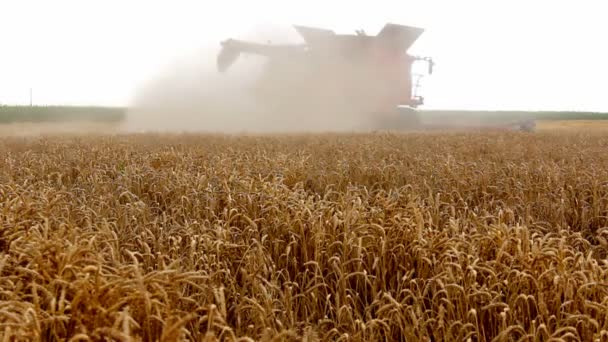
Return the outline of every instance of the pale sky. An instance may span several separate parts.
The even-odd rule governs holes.
[[[0,104],[25,104],[29,102],[29,89],[33,87],[35,104],[128,105],[137,87],[162,71],[162,67],[201,48],[230,37],[238,38],[259,25],[301,25],[325,27],[345,34],[361,28],[373,35],[387,22],[424,27],[426,31],[412,49],[413,53],[431,56],[437,61],[435,73],[423,82],[422,94],[427,98],[427,108],[554,110],[585,110],[608,111],[608,98],[605,86],[608,82],[608,2],[604,0],[512,0],[508,1],[476,0],[325,1],[321,0],[291,1],[267,0],[250,1],[54,0],[0,0]]]

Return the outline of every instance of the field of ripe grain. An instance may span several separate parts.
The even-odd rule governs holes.
[[[102,134],[113,134],[117,132],[120,127],[120,123],[104,122],[39,122],[35,123],[25,122],[18,122],[20,123],[0,124],[0,137],[15,137],[54,136],[67,134],[74,135]]]
[[[554,134],[493,133],[258,136],[151,135],[36,137],[0,137],[0,339],[90,341],[111,340],[224,340],[459,341],[526,340],[607,341],[608,329],[608,136],[583,131]]]
[[[591,131],[601,131],[608,132],[608,120],[539,120],[537,123],[537,130],[565,130],[578,131],[582,130]]]

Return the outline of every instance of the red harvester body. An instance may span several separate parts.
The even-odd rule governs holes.
[[[231,39],[222,42],[222,49],[218,56],[217,63],[219,72],[226,72],[241,54],[251,54],[267,57],[265,70],[255,84],[255,91],[258,99],[270,108],[285,111],[296,109],[336,112],[356,112],[375,117],[403,120],[409,123],[418,122],[413,110],[406,114],[398,112],[400,106],[415,108],[424,103],[424,98],[415,94],[412,67],[416,61],[424,61],[428,63],[428,72],[432,74],[433,62],[431,58],[412,56],[407,52],[424,31],[420,28],[388,23],[376,36],[370,36],[358,30],[355,34],[337,34],[330,30],[299,26],[293,26],[304,40],[303,44],[272,45]]]

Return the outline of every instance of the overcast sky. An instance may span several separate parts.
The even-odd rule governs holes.
[[[422,90],[430,108],[497,109],[608,110],[607,82],[608,76],[607,20],[608,4],[605,0],[526,0],[467,0],[331,1],[327,0],[285,1],[274,0],[236,1],[68,0],[0,0],[0,104],[26,104],[29,100],[29,89],[33,87],[35,104],[73,104],[128,105],[137,87],[180,57],[229,37],[237,37],[260,25],[286,26],[292,24],[327,27],[346,34],[360,28],[375,34],[387,21],[423,27],[427,30],[413,48],[411,52],[434,57],[437,63],[436,73],[424,81]]]

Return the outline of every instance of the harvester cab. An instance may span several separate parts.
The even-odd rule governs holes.
[[[418,94],[421,75],[416,75],[416,82],[412,73],[412,67],[415,62],[423,62],[428,64],[428,74],[432,74],[434,65],[432,58],[409,55],[408,51],[424,31],[420,28],[389,23],[385,25],[377,35],[371,36],[360,30],[353,34],[337,34],[331,30],[301,26],[293,26],[303,40],[303,44],[287,44],[281,45],[267,44],[231,39],[221,42],[222,48],[217,58],[217,69],[224,74],[237,60],[241,54],[252,54],[266,57],[267,61],[266,68],[257,83],[256,89],[268,89],[256,93],[263,101],[267,100],[276,102],[282,93],[289,94],[289,106],[293,107],[295,93],[299,94],[302,104],[315,102],[326,108],[340,104],[344,108],[347,103],[350,110],[363,111],[373,116],[382,113],[399,116],[399,107],[416,108],[424,103],[424,98]]]

